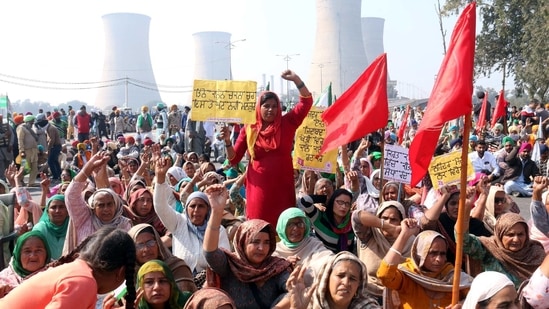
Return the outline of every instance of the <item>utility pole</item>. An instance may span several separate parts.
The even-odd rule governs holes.
[[[128,107],[128,78],[126,75],[125,82],[125,95],[124,110],[125,110],[125,112]]]
[[[282,58],[285,62],[286,60],[286,69],[289,70],[289,62],[293,59],[291,58],[297,56],[301,55],[298,53],[294,53],[296,54],[277,54],[276,56],[280,57],[284,57]],[[286,104],[289,105],[290,101],[290,82],[288,81],[286,81],[287,86],[286,93],[287,97],[286,100]]]

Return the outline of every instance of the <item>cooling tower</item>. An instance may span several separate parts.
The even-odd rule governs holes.
[[[363,44],[368,62],[368,65],[380,55],[384,53],[383,37],[384,27],[384,19],[375,17],[363,17],[361,20]]]
[[[204,80],[232,80],[231,63],[231,50],[232,46],[231,39],[231,34],[226,32],[220,32],[211,31],[207,32],[200,32],[193,34],[195,49],[195,55],[194,78]]]
[[[361,0],[316,0],[317,25],[314,52],[310,72],[310,76],[306,83],[308,87],[317,97],[323,89],[332,81],[332,90],[334,95],[339,96],[345,90],[357,79],[367,66],[367,61],[362,41],[361,24]]]
[[[121,85],[101,88],[98,91],[95,105],[104,109],[109,109],[113,106],[124,107],[127,97],[127,106],[136,112],[144,105],[151,106],[162,100],[156,87],[156,83],[150,59],[149,44],[149,33],[150,17],[141,14],[125,13],[115,13],[102,16],[105,33],[105,51],[102,81],[128,78],[126,83],[122,80]]]

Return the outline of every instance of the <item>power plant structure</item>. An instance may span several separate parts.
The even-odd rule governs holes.
[[[141,106],[146,105],[151,107],[161,100],[151,63],[149,47],[149,35],[150,17],[145,15],[132,13],[113,13],[102,16],[105,36],[105,49],[102,81],[119,80],[115,82],[111,82],[111,86],[100,88],[97,93],[95,106],[108,110],[114,106],[128,108],[134,111],[139,111]]]
[[[384,27],[385,19],[377,17],[363,17],[361,20],[361,24],[363,43],[368,62],[368,66],[379,56],[385,52],[384,47]],[[387,75],[388,81],[388,95],[389,99],[395,98],[398,94],[396,90],[397,83],[396,80],[391,80],[388,71]]]
[[[226,32],[212,31],[208,31],[204,32],[198,32],[193,34],[195,55],[194,64],[194,79],[203,80],[232,80],[231,61],[231,50],[233,46],[231,39],[231,34]]]
[[[360,75],[367,68],[368,63],[362,38],[361,17],[361,0],[316,0],[317,25],[315,43],[309,78],[307,84],[314,96],[318,96],[328,84],[332,82],[332,93],[337,96],[341,95]]]
[[[380,55],[384,53],[384,44],[383,40],[384,28],[384,24],[385,20],[383,18],[373,17],[361,17],[361,25],[363,45],[368,63],[368,65]]]

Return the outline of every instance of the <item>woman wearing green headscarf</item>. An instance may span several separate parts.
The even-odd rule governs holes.
[[[181,292],[178,288],[172,273],[168,267],[163,261],[157,260],[151,260],[142,265],[138,272],[137,278],[138,296],[142,295],[138,305],[138,309],[151,309],[155,308],[176,309],[183,308],[188,299],[192,293],[187,291]]]
[[[272,256],[284,258],[291,262],[294,266],[301,265],[308,267],[311,271],[309,279],[314,279],[317,268],[320,268],[325,257],[333,255],[333,252],[325,247],[323,243],[318,239],[310,236],[311,228],[310,220],[302,210],[296,207],[292,207],[287,209],[281,213],[277,222],[276,231],[281,241],[277,242],[275,251]]]
[[[33,230],[20,236],[17,240],[14,250],[12,259],[10,262],[9,266],[0,272],[0,298],[5,296],[10,291],[19,285],[30,275],[44,268],[51,258],[49,247],[46,239],[42,233],[35,230]]]
[[[45,236],[51,252],[51,259],[57,259],[61,257],[67,231],[69,221],[69,217],[67,209],[65,205],[65,196],[61,194],[55,194],[48,201],[45,209],[39,221],[33,229],[41,232]]]

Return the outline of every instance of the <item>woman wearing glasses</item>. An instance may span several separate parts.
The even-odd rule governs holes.
[[[305,196],[300,199],[299,206],[307,215],[311,221],[316,235],[323,243],[325,247],[335,253],[342,251],[348,251],[355,252],[356,245],[354,232],[352,231],[351,219],[352,193],[345,189],[337,189],[332,194],[327,203],[325,195],[309,195]],[[314,206],[315,203],[326,203],[326,209],[323,213]]]
[[[311,236],[311,224],[309,219],[301,209],[293,207],[282,212],[278,220],[276,231],[281,241],[276,243],[276,249],[272,256],[284,258],[291,262],[295,266],[300,265],[311,269],[310,277],[311,283],[322,263],[318,261],[324,260],[325,257],[333,255],[332,251],[328,250],[318,238]]]

